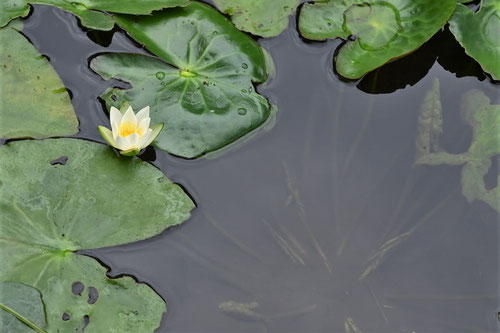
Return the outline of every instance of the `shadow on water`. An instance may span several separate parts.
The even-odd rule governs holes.
[[[144,157],[185,188],[199,204],[190,221],[149,240],[119,247],[87,251],[111,268],[110,275],[131,274],[150,285],[167,301],[169,312],[158,332],[345,332],[492,332],[498,330],[498,215],[483,203],[467,203],[460,192],[460,167],[413,167],[416,121],[422,99],[435,77],[441,81],[444,127],[443,146],[449,152],[465,151],[470,143],[472,133],[459,117],[459,98],[467,89],[478,88],[488,94],[494,103],[500,103],[498,90],[456,46],[450,45],[450,34],[445,29],[414,54],[381,68],[358,82],[344,83],[334,75],[332,59],[338,41],[303,43],[293,24],[280,37],[259,41],[274,57],[277,70],[276,78],[258,90],[279,107],[277,123],[271,131],[261,133],[245,145],[216,159],[184,160],[150,149]],[[27,20],[24,31],[41,53],[48,55],[66,85],[73,93],[73,103],[80,120],[80,137],[103,142],[96,129],[97,125],[107,123],[107,115],[97,98],[109,85],[124,86],[119,82],[105,82],[87,67],[88,58],[99,52],[144,52],[118,30],[105,34],[83,31],[72,16],[59,10],[36,5],[32,16]],[[259,319],[234,318],[219,310],[219,304],[229,300],[245,303],[258,302]]]

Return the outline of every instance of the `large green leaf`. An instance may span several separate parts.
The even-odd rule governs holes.
[[[304,5],[299,18],[299,28],[303,36],[312,40],[323,40],[329,38],[339,38],[348,39],[336,56],[336,68],[339,74],[347,78],[356,79],[390,61],[413,51],[419,47],[434,35],[445,24],[452,14],[456,5],[456,0],[388,0],[384,1],[372,0],[329,0]]]
[[[159,170],[137,158],[121,158],[108,146],[76,139],[49,139],[41,141],[19,141],[10,143],[0,148],[0,263],[0,281],[13,281],[35,287],[41,292],[46,306],[48,332],[80,332],[89,320],[85,333],[120,332],[152,332],[159,324],[166,304],[148,285],[136,283],[130,276],[112,279],[106,277],[106,268],[90,257],[76,253],[75,251],[118,245],[149,238],[172,226],[177,225],[189,218],[193,203],[180,187],[168,180]]]
[[[22,25],[18,22],[14,22],[7,27],[0,30],[0,87],[0,138],[9,138],[61,136],[72,135],[78,132],[78,121],[74,112],[69,95],[62,82],[47,60],[41,55],[37,51],[22,34],[17,31]]]
[[[500,188],[498,185],[492,189],[487,188],[484,178],[487,174],[492,163],[491,159],[500,153],[500,105],[491,105],[490,100],[484,93],[478,90],[471,90],[464,95],[462,102],[462,113],[466,121],[473,129],[473,139],[470,147],[467,152],[460,154],[452,154],[444,152],[433,152],[421,155],[416,162],[417,164],[436,165],[446,164],[449,165],[460,165],[465,164],[462,170],[462,192],[469,202],[476,200],[484,201],[494,209],[500,212]],[[498,182],[500,185],[500,174],[498,174]]]
[[[93,29],[102,30],[112,30],[114,23],[112,16],[101,11],[117,13],[144,15],[163,8],[188,5],[189,0],[86,0],[77,0],[73,1],[63,0],[2,0],[0,3],[0,27],[5,26],[12,19],[26,16],[30,10],[30,4],[42,4],[55,6],[64,10],[72,13],[80,18],[82,25]]]
[[[91,68],[106,79],[115,78],[131,83],[132,88],[127,90],[115,88],[107,91],[102,97],[106,102],[109,110],[111,106],[119,107],[126,101],[135,109],[150,105],[152,123],[162,122],[166,125],[154,144],[159,148],[179,156],[191,158],[216,150],[242,137],[261,125],[271,116],[271,109],[266,99],[254,91],[253,83],[261,83],[267,79],[266,58],[263,51],[255,41],[235,28],[227,19],[209,6],[199,3],[193,3],[186,7],[169,9],[145,17],[117,16],[115,21],[136,40],[146,45],[147,49],[160,58],[135,54],[109,54],[96,57],[91,63]]]
[[[266,0],[214,0],[214,2],[221,11],[231,16],[233,22],[239,29],[264,37],[273,37],[282,33],[288,25],[289,16],[294,13],[299,3],[299,0],[274,0],[270,1]]]
[[[34,288],[20,283],[10,282],[0,282],[0,328],[2,333],[23,333],[44,332],[43,328],[47,325],[45,317],[44,305],[42,301],[40,292]]]
[[[466,6],[461,4],[457,5],[456,11],[449,22],[450,29],[460,43],[465,48],[466,53],[478,61],[484,71],[490,73],[495,80],[500,80],[500,1],[496,0],[482,0],[480,9],[476,14]]]

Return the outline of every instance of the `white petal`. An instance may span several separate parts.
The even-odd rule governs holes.
[[[149,128],[150,122],[151,119],[148,117],[139,122],[138,131],[142,130],[142,133],[145,134]]]
[[[147,144],[147,143],[152,135],[153,135],[153,130],[151,129],[147,129],[147,130],[140,139],[138,143],[138,148],[145,148],[150,144]]]
[[[136,114],[137,119],[137,123],[141,123],[143,119],[148,118],[149,118],[150,107],[148,106],[147,106],[142,109]]]
[[[129,150],[133,147],[130,147],[128,139],[121,136],[118,136],[116,140],[116,148],[123,151]]]
[[[121,120],[121,123],[118,123],[119,125],[130,122],[131,123],[135,125],[133,126],[137,126],[137,120],[133,110],[132,107],[129,107],[123,116]]]
[[[137,133],[134,133],[126,137],[127,141],[128,139],[130,149],[133,149],[138,148],[139,136]]]
[[[118,123],[112,121],[111,124],[112,132],[114,140],[117,140],[117,138],[119,135],[119,130]]]
[[[111,124],[116,123],[116,124],[120,124],[121,123],[122,115],[120,111],[116,108],[115,107],[111,107],[110,112],[110,120]]]

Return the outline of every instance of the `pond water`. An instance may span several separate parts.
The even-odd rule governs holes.
[[[460,96],[471,88],[482,89],[497,105],[500,101],[498,89],[465,54],[447,31],[438,34],[414,54],[388,65],[357,82],[345,82],[334,74],[332,59],[339,42],[307,43],[301,39],[292,18],[289,28],[279,37],[258,41],[273,56],[276,66],[276,77],[257,90],[279,107],[275,125],[214,159],[184,160],[150,148],[143,157],[185,188],[198,205],[189,221],[152,239],[128,245],[84,252],[110,267],[109,276],[131,275],[155,289],[167,301],[168,311],[158,332],[451,332],[495,332],[499,330],[499,215],[482,202],[468,203],[460,192],[460,166],[413,167],[417,118],[423,98],[435,78],[440,79],[444,121],[442,144],[447,151],[457,153],[467,151],[473,132],[460,118]],[[97,97],[110,85],[127,86],[119,81],[105,82],[86,65],[93,55],[105,52],[146,52],[120,31],[109,33],[89,33],[83,30],[72,15],[48,6],[36,6],[25,24],[24,33],[41,53],[46,55],[72,94],[72,101],[80,122],[78,137],[103,142],[96,127],[107,122],[107,115]],[[228,301],[259,304],[254,310],[262,316],[233,316],[219,309],[219,304]],[[365,278],[360,279],[384,243],[401,235],[399,240]],[[486,180],[490,186],[495,186],[498,159]]]

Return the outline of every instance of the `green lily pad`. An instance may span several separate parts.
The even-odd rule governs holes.
[[[2,0],[0,3],[0,27],[7,25],[9,21],[16,18],[27,16],[30,10],[30,4],[38,4],[51,5],[60,8],[73,14],[81,20],[81,24],[89,28],[99,30],[112,30],[114,23],[112,16],[103,12],[144,15],[150,14],[155,10],[169,7],[184,6],[188,4],[190,0],[143,0],[139,1],[135,0],[77,0],[73,1],[63,0]]]
[[[150,287],[126,276],[112,280],[106,276],[106,268],[93,258],[76,253],[76,251],[118,245],[145,239],[160,233],[170,226],[177,225],[188,219],[194,204],[181,188],[167,179],[159,170],[137,158],[121,158],[108,146],[77,139],[48,139],[41,141],[20,141],[12,142],[0,148],[0,208],[2,215],[0,222],[0,281],[12,281],[32,286],[41,292],[46,307],[48,332],[81,332],[85,326],[85,333],[120,332],[152,332],[158,327],[166,304]]]
[[[0,30],[0,45],[6,46],[0,49],[0,85],[1,89],[0,96],[0,138],[21,138],[28,137],[39,138],[53,136],[64,136],[76,134],[78,130],[78,122],[72,106],[70,98],[61,80],[46,58],[39,54],[33,46],[18,30],[22,29],[20,22],[14,22],[7,27]]]
[[[500,212],[500,188],[498,185],[492,189],[488,189],[484,181],[484,177],[488,172],[491,165],[491,159],[500,153],[500,105],[491,105],[490,100],[481,90],[471,90],[465,94],[462,100],[462,113],[466,122],[473,128],[473,139],[470,147],[467,152],[460,154],[452,154],[444,152],[433,152],[420,156],[416,162],[417,164],[434,165],[464,165],[462,172],[462,192],[469,202],[480,200],[486,202],[494,209]],[[498,176],[500,185],[500,173]]]
[[[213,0],[217,7],[224,13],[230,15],[234,24],[240,29],[262,37],[272,37],[277,36],[283,32],[288,25],[290,15],[294,13],[299,3],[299,0],[274,0],[270,1],[266,0]]]
[[[476,14],[466,6],[459,4],[449,22],[450,29],[458,41],[464,48],[467,54],[477,60],[485,72],[489,73],[496,80],[500,80],[500,2],[496,0],[482,0],[480,9]]]
[[[342,38],[347,40],[338,53],[335,60],[338,73],[347,78],[356,79],[394,59],[398,58],[415,50],[432,37],[447,21],[453,13],[456,5],[456,0],[445,0],[441,1],[427,0],[417,0],[413,1],[399,0],[378,1],[374,0],[329,0],[304,5],[299,18],[299,29],[304,37],[313,40],[324,40],[330,38]]]
[[[246,135],[266,122],[272,113],[270,105],[265,98],[255,92],[253,84],[267,81],[266,56],[258,44],[248,36],[238,30],[223,16],[209,6],[199,3],[192,3],[186,7],[169,9],[146,16],[134,17],[121,15],[116,17],[117,23],[137,41],[146,45],[147,49],[160,58],[135,54],[102,54],[91,61],[91,68],[105,79],[115,78],[130,83],[133,88],[125,90],[117,88],[110,89],[102,96],[108,107],[114,106],[118,108],[126,101],[135,109],[150,105],[152,123],[164,123],[164,128],[154,143],[156,147],[185,158],[194,158],[223,147]]]
[[[2,333],[23,333],[44,332],[43,328],[47,325],[45,317],[44,305],[42,301],[40,292],[34,288],[20,283],[10,282],[0,282],[0,325]]]

